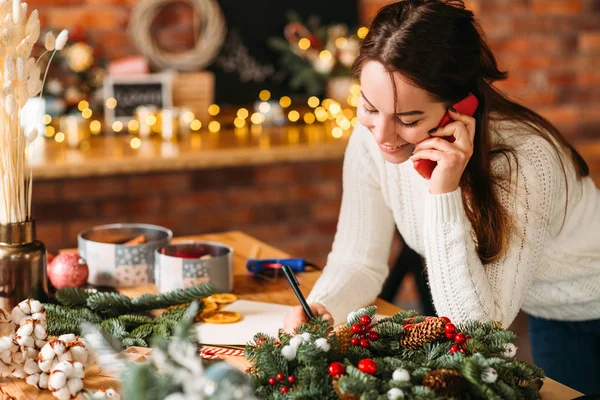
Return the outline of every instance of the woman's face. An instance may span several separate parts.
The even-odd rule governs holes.
[[[385,160],[392,163],[401,163],[408,160],[416,144],[429,137],[428,131],[438,125],[446,111],[446,105],[441,102],[434,102],[428,92],[411,84],[399,73],[392,73],[395,82],[397,101],[394,102],[394,86],[390,80],[390,74],[381,63],[374,61],[368,61],[363,66],[360,78],[362,91],[358,106],[358,121],[370,130],[380,149]]]

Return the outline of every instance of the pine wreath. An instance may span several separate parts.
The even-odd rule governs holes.
[[[371,306],[350,314],[347,324],[329,330],[327,321],[319,320],[300,326],[293,335],[280,331],[276,338],[263,333],[257,334],[253,342],[246,346],[245,354],[251,364],[247,372],[253,383],[256,397],[260,399],[325,399],[334,400],[379,399],[494,398],[538,399],[544,372],[537,366],[515,359],[513,342],[517,336],[493,322],[468,321],[456,326],[446,318],[424,317],[413,311],[404,312],[379,320],[374,319],[375,307]]]

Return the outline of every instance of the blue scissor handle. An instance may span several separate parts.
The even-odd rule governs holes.
[[[304,272],[306,267],[305,260],[302,258],[292,258],[288,259],[247,259],[247,270],[252,273],[257,274],[262,272],[269,264],[276,265],[285,265],[289,266],[292,271],[297,272]]]

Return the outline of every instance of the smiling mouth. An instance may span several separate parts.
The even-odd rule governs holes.
[[[403,146],[397,146],[381,145],[385,148],[391,150],[395,150],[400,148]]]

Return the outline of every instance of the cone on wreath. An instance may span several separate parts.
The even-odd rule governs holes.
[[[426,343],[432,343],[437,341],[446,337],[445,327],[446,323],[442,318],[431,318],[411,326],[408,330],[405,327],[405,332],[400,340],[400,345],[405,348],[415,350],[421,347]]]
[[[332,382],[332,385],[335,392],[340,400],[359,400],[360,396],[349,394],[342,393],[339,387],[339,380],[335,378]]]
[[[467,385],[467,381],[458,371],[450,369],[437,369],[431,371],[424,376],[422,384],[438,394],[442,395],[445,397],[452,397],[460,395]]]
[[[352,337],[353,333],[349,327],[345,325],[340,325],[334,328],[334,333],[338,340],[340,347],[340,351],[344,353],[346,352],[351,344]]]

